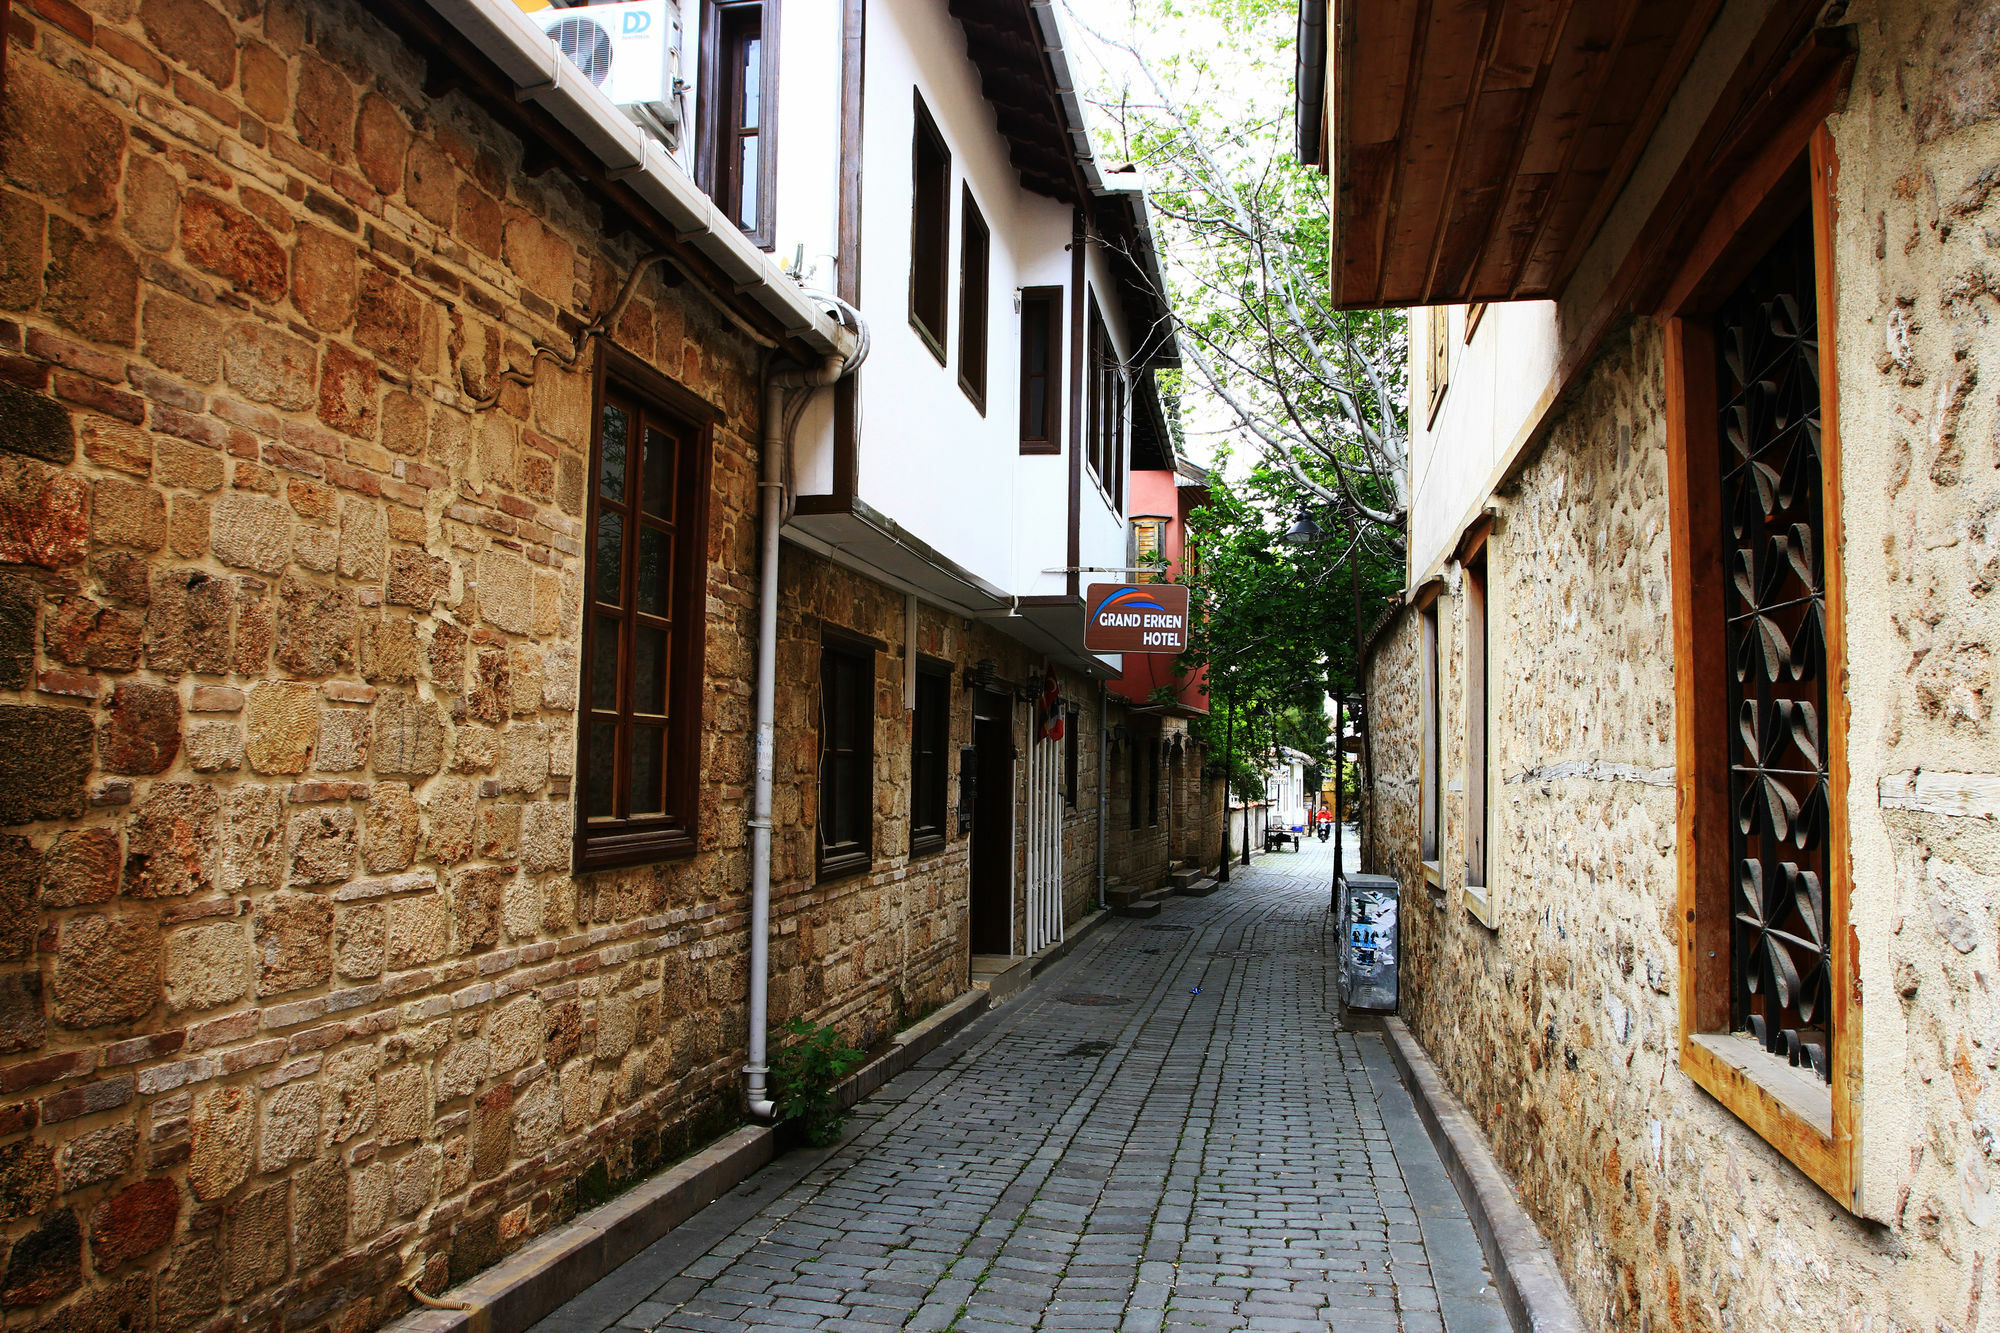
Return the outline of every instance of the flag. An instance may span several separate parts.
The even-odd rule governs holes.
[[[1053,741],[1063,739],[1065,732],[1064,710],[1056,676],[1052,667],[1046,670],[1040,702],[1039,724],[1041,737]]]

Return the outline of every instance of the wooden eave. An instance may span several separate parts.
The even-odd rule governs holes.
[[[950,0],[949,10],[965,32],[968,57],[979,71],[983,95],[993,108],[998,131],[1009,145],[1011,159],[1025,189],[1074,205],[1083,195],[1072,143],[1043,53],[1040,32],[1024,0]]]
[[[1328,68],[1334,224],[1333,300],[1346,309],[1557,297],[1626,181],[1716,14],[1719,0],[1333,0]]]

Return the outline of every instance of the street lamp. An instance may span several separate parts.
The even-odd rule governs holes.
[[[1301,547],[1316,544],[1324,538],[1325,533],[1313,520],[1309,513],[1302,513],[1298,520],[1282,535],[1280,540],[1290,546]]]

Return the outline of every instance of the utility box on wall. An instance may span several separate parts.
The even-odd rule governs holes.
[[[1390,876],[1358,874],[1343,876],[1339,916],[1341,931],[1339,982],[1341,1003],[1348,1008],[1374,1012],[1395,1013],[1399,998],[1399,884]]]

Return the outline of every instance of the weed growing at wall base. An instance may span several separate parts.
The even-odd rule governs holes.
[[[816,1147],[833,1144],[848,1116],[847,1109],[834,1103],[834,1087],[863,1061],[863,1053],[848,1046],[833,1027],[811,1024],[795,1016],[782,1029],[791,1041],[776,1054],[772,1068],[779,1121],[797,1121],[808,1143]]]

